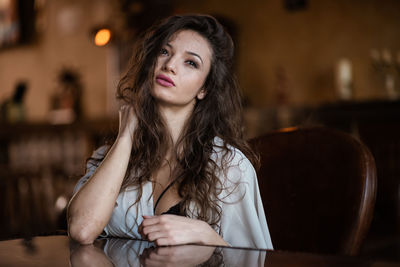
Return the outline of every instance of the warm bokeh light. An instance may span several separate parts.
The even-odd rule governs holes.
[[[282,128],[278,130],[281,132],[289,132],[294,131],[298,129],[298,127],[285,127],[287,128]]]
[[[110,41],[111,37],[111,31],[108,29],[101,29],[96,32],[94,40],[96,46],[103,46],[107,44]]]

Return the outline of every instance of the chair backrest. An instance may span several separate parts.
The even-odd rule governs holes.
[[[358,253],[360,246],[368,231],[372,218],[376,193],[376,169],[374,159],[366,146],[358,140],[347,133],[325,128],[316,127],[314,128],[292,128],[266,134],[250,140],[250,144],[260,155],[261,166],[257,173],[261,193],[274,248],[278,250],[301,251],[319,253],[354,255]]]

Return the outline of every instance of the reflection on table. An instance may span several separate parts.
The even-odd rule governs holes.
[[[75,267],[84,266],[372,266],[376,267],[383,266],[400,266],[395,263],[366,260],[355,257],[347,257],[288,252],[262,250],[256,249],[190,245],[159,247],[155,247],[153,243],[141,240],[117,239],[99,239],[92,245],[83,246],[70,241],[67,236],[48,236],[46,237],[36,237],[31,240],[20,239],[0,241],[0,266],[71,266]]]
[[[161,247],[155,247],[153,243],[141,240],[115,239],[105,239],[97,240],[93,245],[83,246],[79,245],[71,246],[71,264],[73,267],[92,266],[264,266],[267,250],[230,249],[222,247],[191,245]]]

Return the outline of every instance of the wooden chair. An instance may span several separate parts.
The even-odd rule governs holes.
[[[354,255],[358,253],[360,246],[368,231],[372,218],[376,192],[376,169],[374,159],[366,146],[358,140],[350,135],[336,130],[316,127],[317,128],[292,128],[266,134],[260,137],[249,140],[252,147],[260,154],[261,166],[257,172],[260,188],[273,245],[276,250],[282,250],[349,255]]]

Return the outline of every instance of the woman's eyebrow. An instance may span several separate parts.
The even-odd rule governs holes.
[[[190,51],[186,51],[186,53],[194,56],[199,58],[202,64],[204,64],[202,59],[199,55],[195,53]]]
[[[189,51],[185,51],[186,53],[192,55],[196,57],[198,57],[202,64],[204,64],[202,58],[196,53]],[[172,49],[174,47],[169,43],[168,43],[165,45]]]

